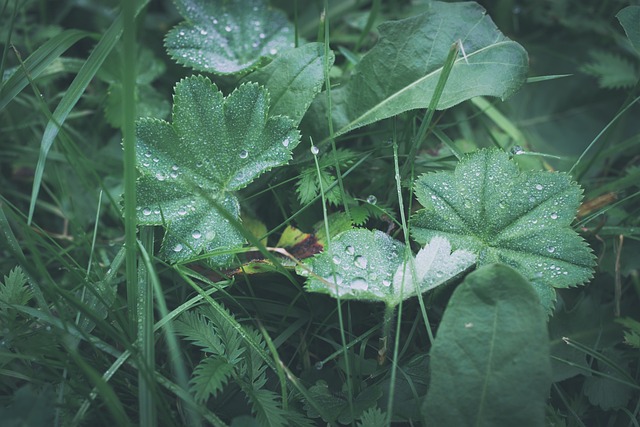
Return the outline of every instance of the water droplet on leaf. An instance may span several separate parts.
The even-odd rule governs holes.
[[[377,203],[377,199],[376,196],[373,195],[369,195],[366,200],[367,200],[367,203],[374,205]]]
[[[182,251],[183,247],[183,245],[181,244],[177,244],[173,249],[174,252],[178,252]]]
[[[511,149],[511,153],[514,155],[518,155],[526,153],[525,152],[525,151],[521,146],[517,145]]]
[[[196,230],[194,230],[192,234],[192,237],[195,239],[200,239],[202,235],[200,231]]]
[[[145,207],[142,212],[143,212],[143,215],[147,216],[151,214],[152,212],[151,208]]]
[[[368,264],[368,261],[366,257],[362,256],[357,256],[354,261],[355,266],[360,267],[358,268],[366,269]]]
[[[240,158],[243,159],[247,159],[245,158],[249,157],[249,152],[246,150],[242,150],[240,153]]]
[[[319,152],[319,148],[317,146],[313,145],[310,150],[313,155],[317,155]]]

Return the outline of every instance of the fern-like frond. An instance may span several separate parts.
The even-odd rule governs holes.
[[[200,403],[204,403],[211,396],[215,396],[217,392],[223,389],[234,369],[233,365],[229,364],[225,359],[218,357],[206,357],[194,370],[190,384],[196,400]]]
[[[319,161],[319,165],[321,169],[329,167],[335,169],[336,159],[341,168],[345,168],[353,164],[360,155],[354,151],[349,149],[340,148],[335,151],[336,152],[330,151],[320,157]]]
[[[186,338],[187,340],[192,341],[204,351],[216,355],[221,356],[225,355],[225,346],[217,334],[216,328],[202,315],[198,313],[184,312],[175,323],[175,331]]]
[[[244,344],[242,335],[228,319],[210,306],[199,308],[199,313],[206,317],[215,328],[219,338],[222,342],[225,348],[224,354],[229,363],[233,365],[238,363],[246,349]],[[223,308],[229,318],[233,317],[227,310]],[[246,325],[241,327],[246,330]]]
[[[32,297],[32,292],[27,285],[26,277],[21,267],[17,266],[9,272],[9,275],[4,277],[4,283],[0,283],[0,308],[5,309],[12,305],[26,305]]]
[[[601,88],[611,89],[628,88],[634,86],[640,76],[636,65],[629,60],[619,55],[603,51],[594,50],[590,52],[592,61],[582,66],[581,71],[598,79],[598,83]]]
[[[385,413],[378,408],[370,408],[365,411],[362,414],[357,425],[359,427],[385,427],[387,426]]]
[[[258,422],[261,426],[276,427],[283,427],[287,426],[287,411],[283,410],[278,398],[277,394],[269,390],[263,389],[256,389],[251,386],[246,385],[242,387],[252,407],[252,413],[254,413]]]
[[[329,187],[336,181],[336,177],[327,169],[321,169],[319,176],[315,167],[304,169],[301,174],[300,179],[296,184],[296,193],[301,204],[306,204],[311,202],[314,198],[320,194],[320,180],[322,183],[322,188],[325,192],[325,196],[328,202],[336,206],[342,204],[342,198],[339,186]]]

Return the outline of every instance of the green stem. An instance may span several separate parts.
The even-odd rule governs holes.
[[[378,352],[378,361],[379,365],[383,364],[387,354],[389,345],[391,341],[391,332],[394,321],[395,315],[396,306],[386,304],[384,312],[382,334],[380,340],[380,344]]]
[[[153,284],[152,285],[153,266],[148,267],[141,261],[138,273],[138,298],[137,302],[138,326],[137,330],[138,346],[140,351],[138,367],[139,405],[140,425],[153,427],[157,425],[157,414],[154,396],[156,389],[154,381],[155,360],[154,337]],[[146,251],[152,250],[154,245],[154,235],[152,227],[142,227],[141,232],[141,242]]]

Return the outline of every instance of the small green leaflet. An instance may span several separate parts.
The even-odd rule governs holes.
[[[270,8],[264,0],[227,1],[223,0],[176,0],[175,3],[180,13],[186,20],[169,31],[165,39],[165,46],[169,54],[176,62],[197,70],[219,74],[234,74],[246,71],[259,65],[263,57],[272,57],[281,51],[294,47],[294,30],[284,13]]]
[[[137,166],[140,173],[137,185],[137,218],[140,225],[165,225],[167,230],[162,245],[162,256],[171,261],[186,260],[203,251],[228,250],[243,244],[244,239],[228,218],[239,220],[239,201],[233,192],[244,187],[264,172],[276,166],[286,164],[291,158],[291,152],[299,142],[300,136],[292,120],[283,116],[268,117],[269,99],[267,90],[253,83],[243,84],[226,98],[208,79],[201,76],[194,76],[184,79],[175,86],[173,123],[155,119],[142,119],[137,122]],[[212,261],[219,264],[228,262],[230,255],[216,256]]]
[[[592,277],[595,257],[586,243],[570,226],[578,209],[582,195],[580,187],[565,173],[534,171],[520,172],[516,164],[503,151],[496,149],[484,149],[463,158],[453,172],[449,171],[425,174],[415,181],[415,193],[419,201],[425,208],[414,215],[411,228],[414,238],[420,242],[427,242],[434,236],[444,236],[456,247],[478,254],[478,264],[503,263],[516,269],[531,282],[537,291],[543,306],[550,312],[555,298],[555,288],[564,288],[584,283]]]
[[[331,240],[331,249],[306,260],[304,265],[297,268],[297,273],[307,277],[306,287],[308,291],[328,294],[343,299],[378,301],[384,302],[389,306],[396,306],[402,301],[432,289],[458,275],[474,264],[476,257],[470,252],[458,250],[452,253],[450,243],[444,238],[436,237],[418,253],[415,259],[405,259],[406,250],[405,245],[378,230],[353,229],[341,233]],[[415,268],[415,277],[411,272]],[[411,267],[412,262],[416,267]]]

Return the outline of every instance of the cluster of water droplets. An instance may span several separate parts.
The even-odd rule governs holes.
[[[313,263],[309,264],[310,270],[298,270],[302,275],[309,276],[319,275],[323,280],[314,282],[318,286],[329,289],[334,296],[342,296],[346,295],[372,297],[384,300],[392,291],[391,287],[394,273],[400,260],[402,245],[385,234],[377,230],[372,233],[376,237],[371,237],[371,232],[367,230],[351,230],[345,239],[340,238],[332,242],[331,253],[324,253],[314,258]]]
[[[253,66],[261,56],[277,54],[281,49],[294,47],[292,26],[287,20],[286,15],[280,11],[257,5],[248,10],[242,2],[243,7],[231,2],[223,8],[224,12],[216,16],[207,16],[192,8],[187,10],[188,23],[184,22],[167,37],[167,47],[170,53],[183,63],[199,68],[225,73],[234,73]]]

